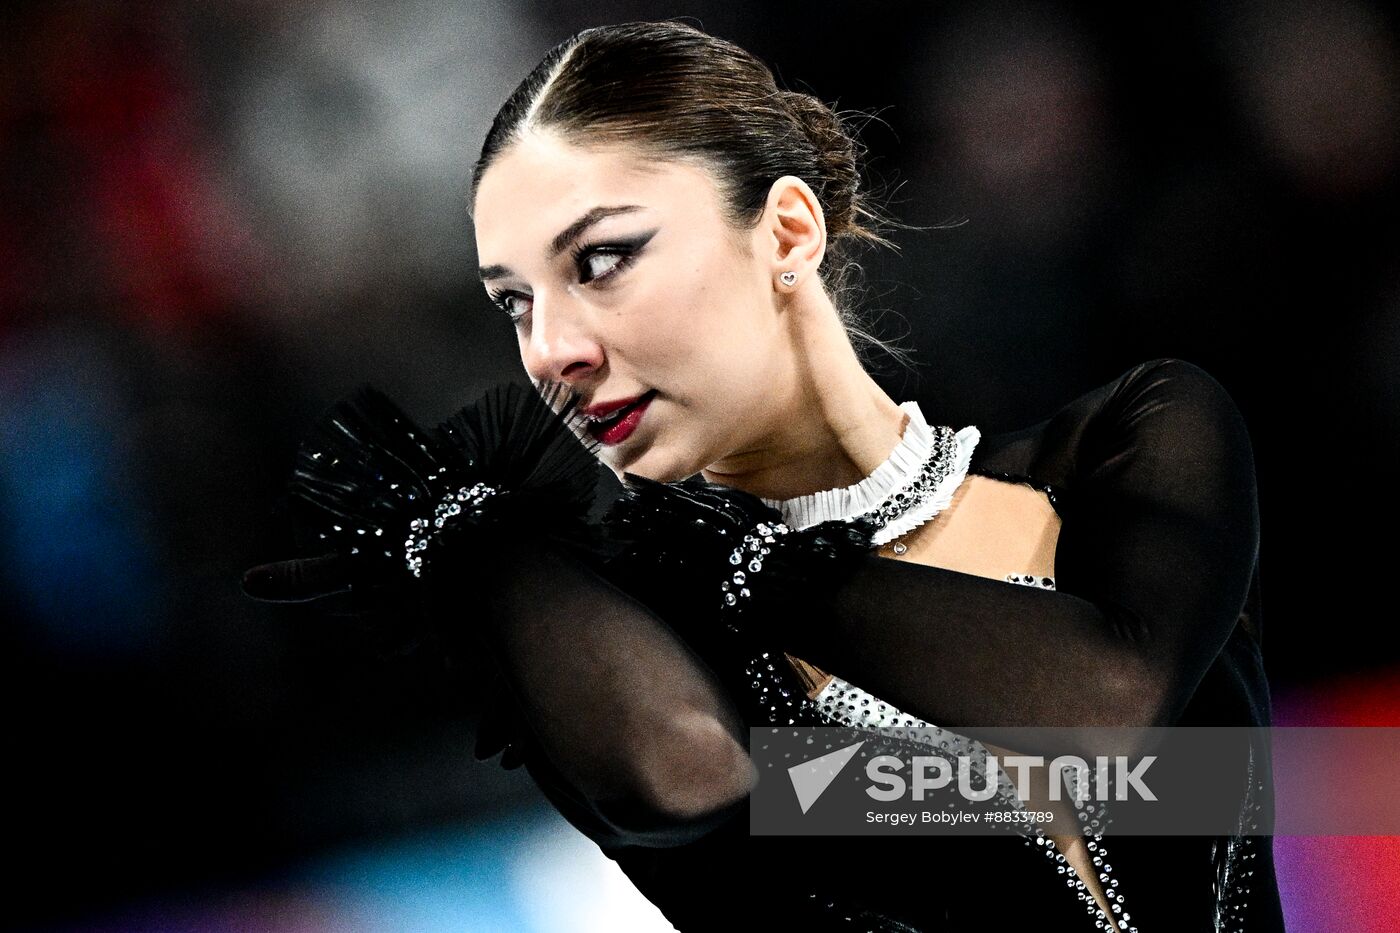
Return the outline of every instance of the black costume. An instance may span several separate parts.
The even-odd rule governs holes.
[[[507,554],[470,546],[488,610],[472,621],[472,643],[489,651],[501,676],[495,707],[478,736],[480,757],[505,749],[505,766],[523,762],[548,797],[682,930],[784,923],[794,928],[935,931],[1047,925],[1054,930],[1103,928],[1097,905],[1051,845],[1021,837],[857,837],[820,840],[749,835],[746,801],[685,826],[657,823],[626,794],[638,776],[618,773],[622,763],[677,774],[663,722],[676,705],[712,717],[745,744],[748,724],[846,722],[837,693],[846,690],[955,732],[962,726],[1269,725],[1269,694],[1260,648],[1257,503],[1251,446],[1244,420],[1221,385],[1193,363],[1161,358],[1143,363],[1028,428],[982,438],[971,452],[967,472],[1042,489],[1061,518],[1053,580],[995,579],[864,554],[824,581],[825,604],[769,615],[739,635],[724,631],[714,588],[648,569],[646,540],[585,545],[524,534],[514,522]],[[1270,837],[1231,837],[1093,837],[1101,879],[1124,931],[1283,930]],[[785,652],[840,676],[814,700],[782,656]],[[1266,756],[1248,773],[1221,773],[1244,791],[1272,786]],[[335,505],[350,521],[370,513],[341,499]]]

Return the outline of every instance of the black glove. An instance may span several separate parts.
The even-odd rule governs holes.
[[[436,556],[450,553],[454,575],[478,558],[483,563],[518,539],[546,536],[582,545],[590,538],[586,517],[592,503],[599,466],[591,443],[576,429],[578,397],[560,383],[544,383],[538,393],[512,383],[496,387],[431,432],[418,427],[393,401],[368,385],[337,404],[314,427],[299,450],[289,492],[299,557],[252,567],[244,576],[245,591],[254,598],[277,602],[303,602],[387,587],[399,588],[427,574]]]
[[[875,525],[867,520],[829,521],[801,530],[789,529],[779,512],[748,492],[695,478],[667,484],[625,472],[623,494],[604,518],[605,527],[626,543],[625,557],[635,569],[653,569],[671,586],[681,587],[704,608],[707,600],[733,631],[752,629],[772,613],[817,611],[860,561],[870,555]]]
[[[242,578],[242,589],[246,595],[256,600],[273,603],[300,603],[311,602],[353,592],[353,581],[348,562],[339,554],[332,552],[317,557],[294,559],[257,565],[245,571]]]
[[[257,600],[278,603],[306,603],[329,615],[354,618],[380,657],[425,648],[443,655],[443,665],[461,671],[465,687],[477,683],[488,700],[505,694],[492,667],[477,662],[472,620],[489,605],[485,589],[507,571],[514,548],[548,539],[584,555],[593,553],[597,534],[587,520],[601,466],[579,425],[578,396],[562,384],[545,382],[537,390],[510,383],[495,388],[430,432],[419,427],[388,397],[367,385],[336,405],[314,427],[299,450],[288,498],[299,556],[250,567],[243,575],[243,592]],[[477,757],[489,757],[509,744],[510,712],[496,704],[484,718],[478,734]]]

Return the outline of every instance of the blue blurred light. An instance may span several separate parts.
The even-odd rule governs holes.
[[[31,367],[32,382],[21,392],[8,391],[0,402],[0,575],[19,615],[38,626],[44,640],[62,650],[82,650],[104,653],[135,650],[147,643],[154,620],[156,582],[148,533],[131,503],[137,492],[120,486],[119,432],[124,426],[119,419],[100,417],[108,400],[94,396],[90,379],[69,379],[61,367]]]

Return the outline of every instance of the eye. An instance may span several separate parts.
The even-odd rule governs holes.
[[[506,314],[512,323],[518,323],[525,314],[525,310],[517,311],[514,306],[514,300],[519,299],[528,299],[528,297],[517,292],[505,290],[488,290],[488,295],[491,301]]]
[[[618,245],[584,246],[574,251],[574,261],[579,270],[581,284],[603,280],[617,273],[634,259],[634,250],[631,246],[619,244]]]
[[[632,263],[657,231],[653,229],[625,241],[599,244],[580,245],[571,252],[572,259],[578,271],[580,285],[604,281],[615,276]],[[524,319],[530,308],[531,296],[517,291],[488,289],[487,293],[492,302],[505,313],[512,323],[518,324]]]

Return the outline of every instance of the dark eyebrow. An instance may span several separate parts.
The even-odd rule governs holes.
[[[639,211],[645,209],[639,205],[621,205],[617,206],[595,206],[554,237],[550,245],[549,258],[553,259],[589,227],[603,219],[611,216]],[[483,280],[510,276],[514,274],[508,267],[501,265],[488,265],[479,268],[479,276]]]

